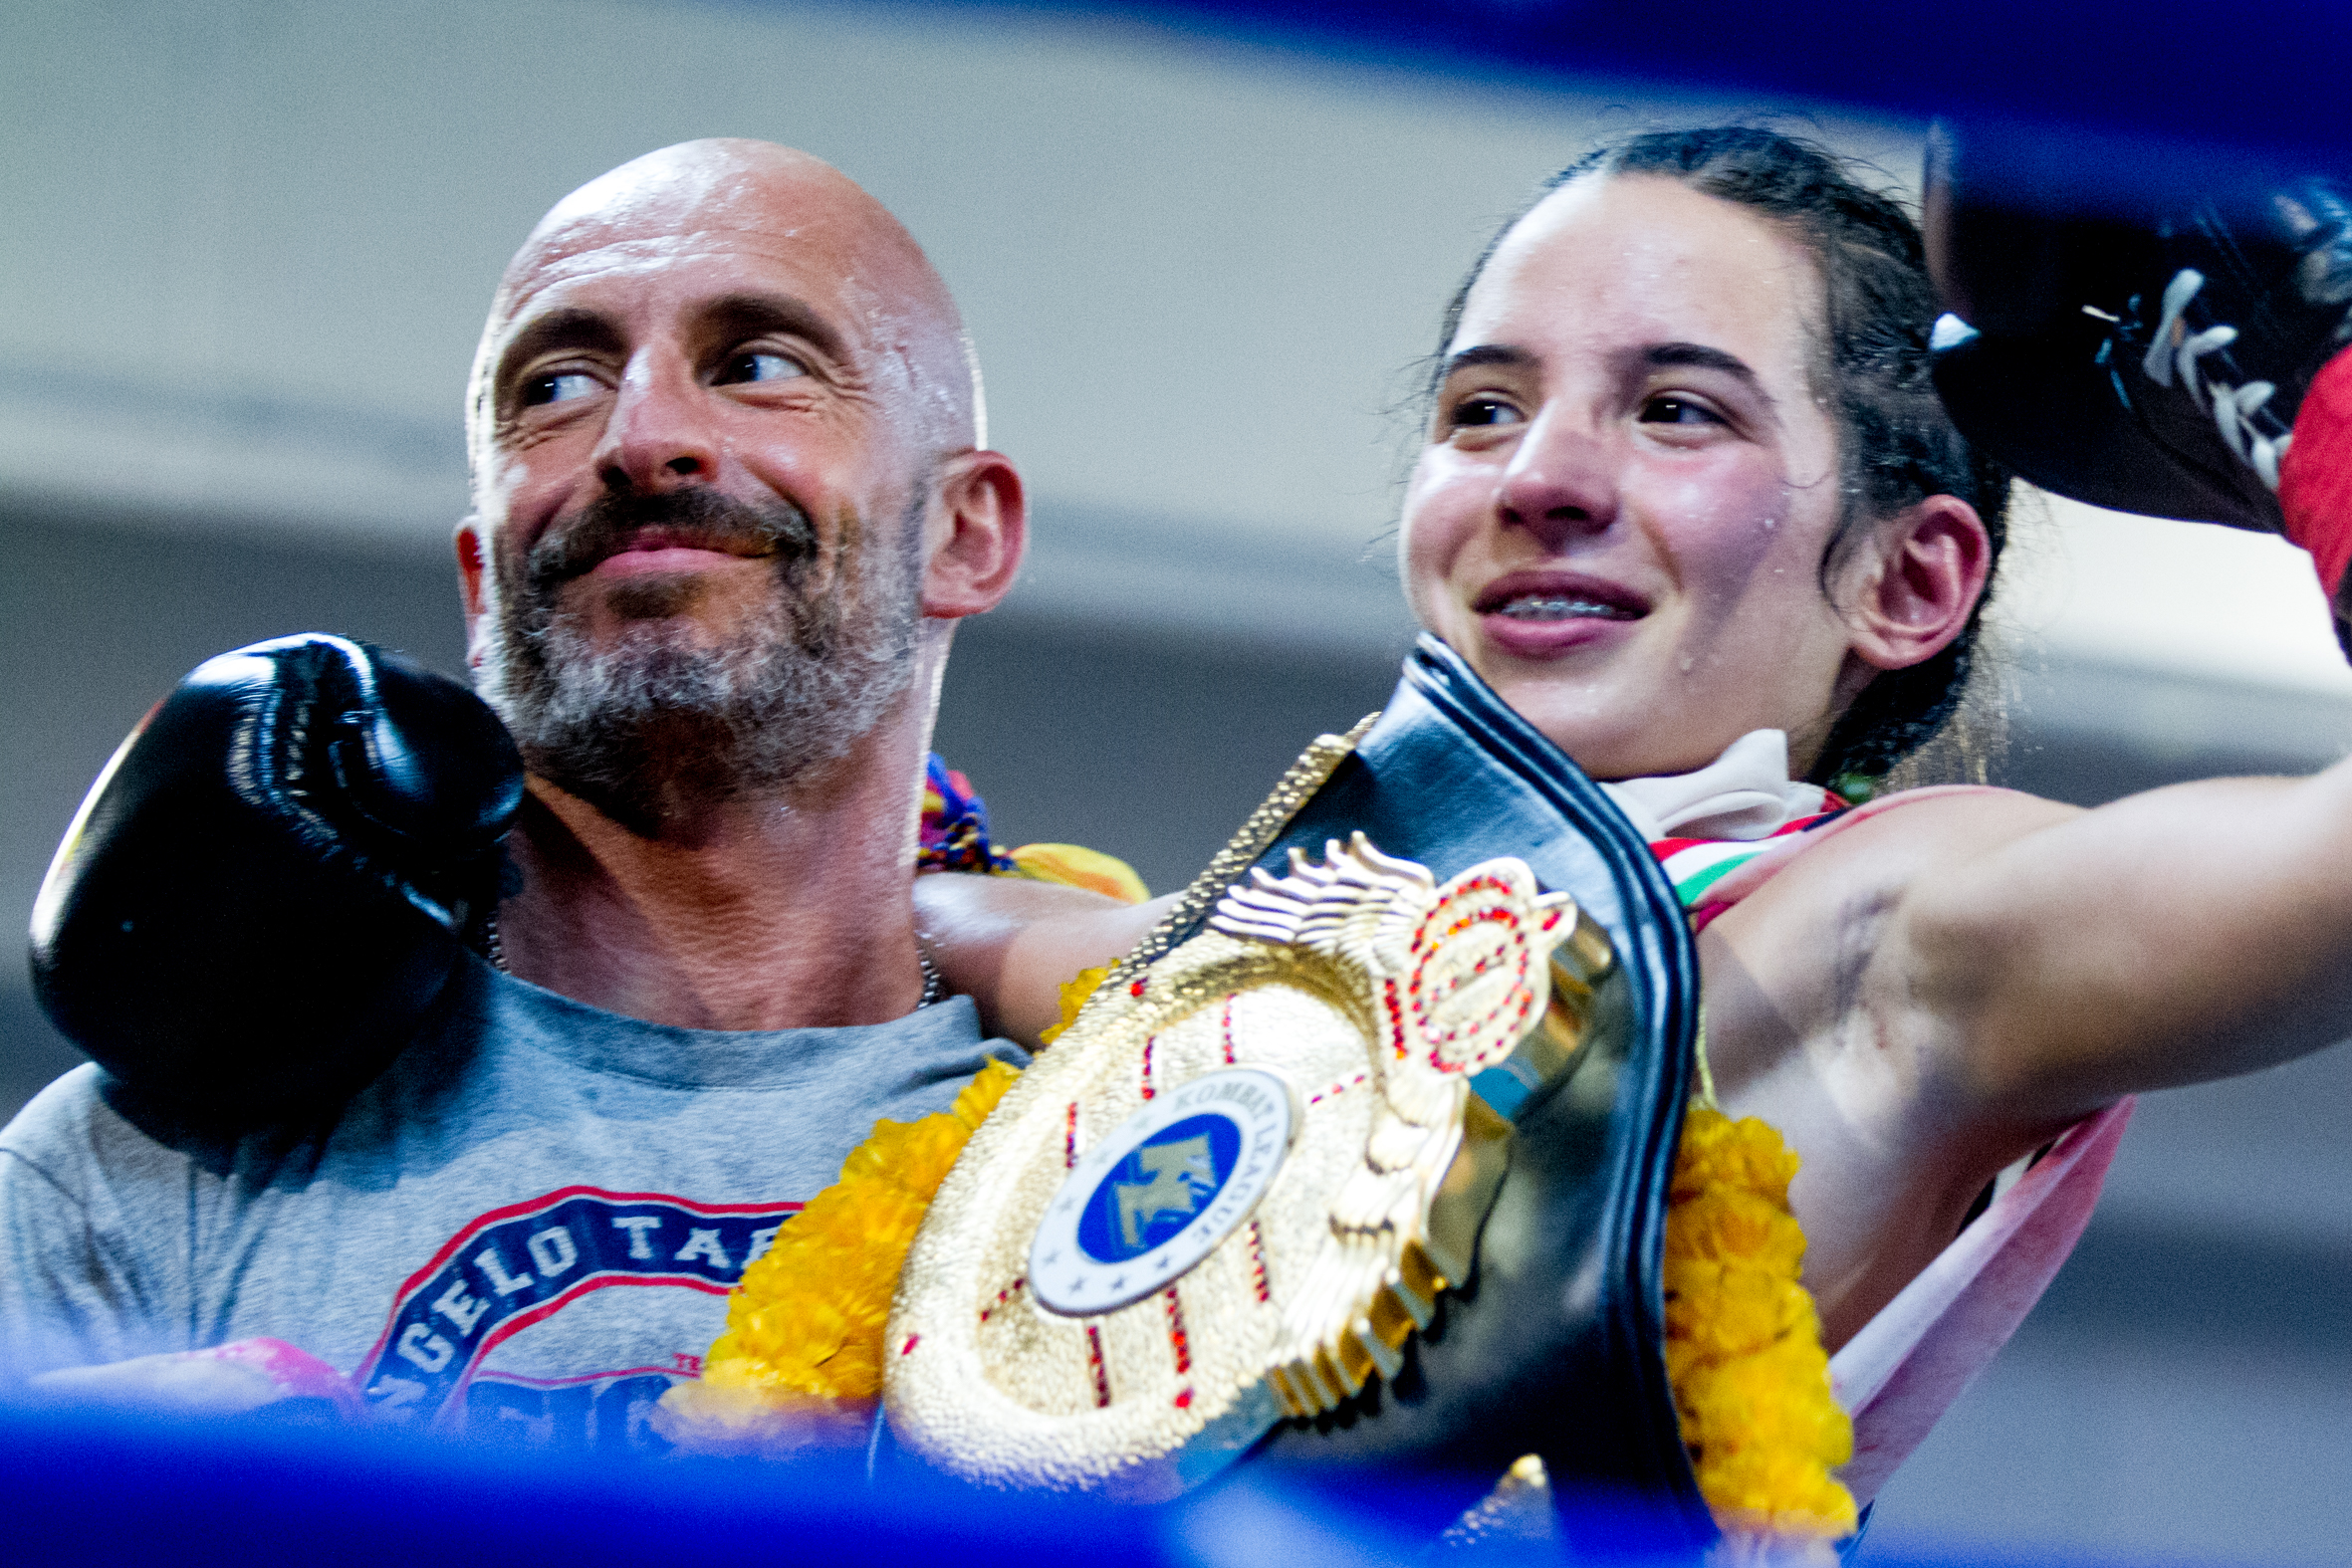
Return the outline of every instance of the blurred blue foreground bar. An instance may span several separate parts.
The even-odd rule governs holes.
[[[2057,5],[2016,0],[1826,0],[1679,9],[1630,0],[1030,0],[1018,5],[957,7],[1075,18],[1115,17],[1184,35],[1488,84],[1592,89],[1615,83],[1653,95],[1728,96],[1836,105],[1921,118],[1947,114],[2056,137],[2051,166],[2128,186],[2161,177],[2177,190],[2183,159],[2311,167],[2352,163],[2347,62],[2352,62],[2352,5],[2340,0],[2278,0],[2253,8],[2211,0],[2073,0]]]
[[[172,1564],[174,1568],[248,1568],[257,1561],[307,1561],[355,1566],[558,1561],[577,1566],[786,1562],[836,1565],[949,1561],[963,1568],[1078,1561],[1087,1564],[1401,1563],[1419,1556],[1429,1537],[1403,1522],[1410,1499],[1318,1499],[1228,1485],[1169,1508],[1119,1504],[1091,1497],[987,1493],[905,1470],[870,1482],[862,1456],[820,1453],[800,1459],[636,1459],[360,1432],[319,1421],[265,1415],[198,1421],[17,1407],[0,1413],[0,1563]],[[1610,1521],[1613,1559],[1656,1562],[1632,1521]]]
[[[190,1421],[0,1407],[0,1561],[13,1565],[172,1564],[172,1568],[250,1568],[257,1562],[316,1562],[361,1568],[547,1561],[587,1568],[608,1565],[804,1563],[839,1566],[947,1562],[962,1568],[1151,1565],[1188,1568],[1563,1561],[1550,1543],[1488,1546],[1463,1558],[1432,1545],[1413,1497],[1279,1493],[1239,1477],[1172,1505],[1152,1507],[1082,1497],[991,1494],[906,1474],[872,1484],[859,1456],[823,1455],[793,1460],[619,1459],[401,1437],[280,1417]],[[1681,1560],[1654,1549],[1637,1515],[1589,1507],[1565,1525],[1584,1547],[1573,1560],[1642,1568]],[[1972,1564],[2085,1568],[2101,1559],[1999,1552],[1959,1555],[1870,1554],[1887,1568]]]
[[[2132,136],[2279,147],[2352,148],[2343,74],[2352,54],[2352,9],[2337,0],[2278,0],[2255,9],[2209,0],[2071,0],[2061,6],[2017,0],[1815,0],[1677,10],[1631,0],[1133,0],[1127,4],[1050,4],[1044,9],[1127,13],[1248,40],[1294,39],[1307,47],[1474,75],[1616,77],[1672,87],[1791,96],[1917,114],[1962,112],[2051,118]]]

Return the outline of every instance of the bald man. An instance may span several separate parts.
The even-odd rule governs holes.
[[[623,1447],[652,1443],[645,1416],[723,1326],[724,1293],[877,1119],[939,1111],[991,1053],[968,1001],[943,999],[913,934],[911,832],[940,676],[956,619],[991,607],[1009,587],[1024,546],[1023,488],[1009,460],[985,447],[977,376],[953,302],[912,237],[853,182],[813,157],[756,142],[706,140],[651,153],[580,189],[544,218],[505,272],[476,358],[467,407],[474,510],[456,534],[472,665],[528,770],[502,898],[391,1064],[357,1091],[251,1127],[194,1126],[85,1066],[48,1088],[0,1137],[0,1344],[55,1394],[238,1406],[298,1392],[408,1421]]]
[[[904,1012],[923,988],[910,912],[907,832],[954,619],[991,607],[1009,587],[1024,544],[1022,487],[1010,462],[983,447],[975,376],[953,301],[911,237],[854,183],[817,159],[759,142],[693,142],[628,163],[558,204],[507,268],[476,358],[467,407],[476,514],[457,533],[473,665],[532,770],[531,798],[509,852],[525,876],[498,916],[503,953],[516,974],[581,1001],[661,1023],[728,1030],[878,1021]]]

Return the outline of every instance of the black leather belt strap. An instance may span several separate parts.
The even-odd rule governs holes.
[[[1421,862],[1441,880],[1498,855],[1525,859],[1548,891],[1566,892],[1609,932],[1619,960],[1592,1042],[1572,1068],[1517,1107],[1510,1170],[1483,1231],[1472,1280],[1447,1296],[1394,1384],[1369,1387],[1354,1410],[1280,1427],[1246,1469],[1309,1478],[1336,1465],[1495,1479],[1521,1454],[1539,1453],[1561,1498],[1615,1501],[1635,1508],[1648,1547],[1700,1546],[1715,1535],[1682,1447],[1664,1363],[1661,1255],[1668,1187],[1689,1087],[1699,988],[1695,950],[1682,909],[1646,841],[1566,755],[1502,702],[1452,649],[1424,635],[1383,715],[1257,862],[1280,871],[1293,847],[1319,857],[1327,841],[1360,830],[1383,852]]]

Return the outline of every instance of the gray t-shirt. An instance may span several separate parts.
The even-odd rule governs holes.
[[[223,1139],[169,1124],[87,1065],[54,1082],[0,1133],[0,1356],[18,1372],[272,1336],[305,1348],[352,1376],[380,1417],[502,1429],[539,1441],[643,1446],[645,1411],[674,1380],[692,1377],[724,1321],[726,1291],[881,1117],[908,1119],[943,1109],[988,1057],[1024,1062],[1018,1046],[982,1039],[971,1002],[960,998],[873,1026],[733,1032],[661,1027],[585,1006],[469,962],[417,1038],[379,1077],[338,1108],[309,1121]]]

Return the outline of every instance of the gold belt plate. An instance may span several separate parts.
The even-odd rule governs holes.
[[[884,1404],[895,1439],[945,1468],[984,1483],[1109,1488],[1142,1498],[1170,1495],[1258,1440],[1278,1420],[1333,1409],[1375,1376],[1392,1376],[1449,1283],[1466,1277],[1478,1228],[1502,1176],[1510,1125],[1471,1090],[1473,1076],[1503,1064],[1548,1079],[1575,1053],[1585,1000],[1612,962],[1606,935],[1563,895],[1542,893],[1524,861],[1493,859],[1441,884],[1421,865],[1384,856],[1359,834],[1278,878],[1260,871],[1223,894],[1203,933],[1100,990],[977,1131],[932,1203],[903,1271],[885,1342]],[[1251,1086],[1288,1092],[1288,1120],[1273,1115]],[[1289,1137],[1270,1180],[1262,1169],[1278,1121]],[[1235,1102],[1228,1133],[1213,1089]]]

